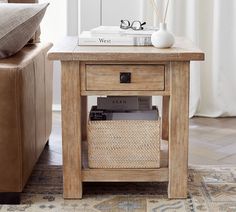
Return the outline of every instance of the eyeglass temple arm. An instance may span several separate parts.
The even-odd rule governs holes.
[[[142,24],[141,22],[141,26],[145,25],[146,23],[147,22],[143,22]]]

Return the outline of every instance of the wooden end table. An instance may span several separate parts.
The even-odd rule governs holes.
[[[189,118],[189,87],[190,61],[195,60],[204,60],[204,53],[193,45],[191,42],[183,38],[177,38],[175,46],[170,49],[159,49],[152,47],[114,46],[110,47],[94,46],[77,46],[77,37],[66,37],[61,43],[61,45],[55,46],[48,54],[49,60],[60,60],[62,67],[62,134],[63,156],[63,178],[64,198],[82,198],[82,192],[83,182],[144,182],[148,181],[157,182],[168,182],[168,198],[187,198],[188,148]],[[168,163],[161,162],[161,168],[157,169],[89,169],[86,160],[86,149],[82,145],[86,139],[87,113],[87,96],[91,95],[113,95],[136,96],[140,95],[147,96],[163,96],[162,129],[162,139],[168,140]],[[120,83],[120,72],[127,72],[131,73],[131,83]],[[163,162],[165,156],[160,155]]]

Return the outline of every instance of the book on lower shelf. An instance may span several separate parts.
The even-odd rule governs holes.
[[[91,110],[89,115],[90,121],[94,121],[121,120],[158,120],[159,118],[159,112],[157,107],[153,106],[151,110],[141,111],[125,111],[127,112],[119,111],[104,110],[100,110],[96,107],[98,106],[92,106]]]
[[[90,120],[144,120],[157,120],[159,117],[158,108],[154,106],[152,106],[152,97],[150,96],[109,96],[105,97],[97,97],[97,106],[93,106],[90,112]]]
[[[147,110],[152,110],[152,97],[150,96],[109,96],[105,97],[97,97],[97,108],[100,110],[114,110],[121,111],[140,110],[140,111]]]

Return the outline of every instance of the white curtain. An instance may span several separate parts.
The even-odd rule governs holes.
[[[184,36],[189,38],[205,52],[205,62],[192,62],[191,66],[190,107],[190,116],[198,115],[201,116],[213,117],[228,116],[236,116],[236,0],[170,0],[170,4],[167,19],[168,28],[177,36]],[[149,1],[148,5],[144,7],[143,16],[150,22],[156,22],[153,13],[150,0],[144,0],[145,2]],[[160,13],[163,13],[163,5],[164,0],[156,0],[160,8]]]

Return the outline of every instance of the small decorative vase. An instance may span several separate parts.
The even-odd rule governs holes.
[[[173,34],[167,30],[167,24],[165,23],[160,23],[160,29],[152,34],[151,39],[152,45],[158,48],[168,48],[172,47],[175,41]]]

